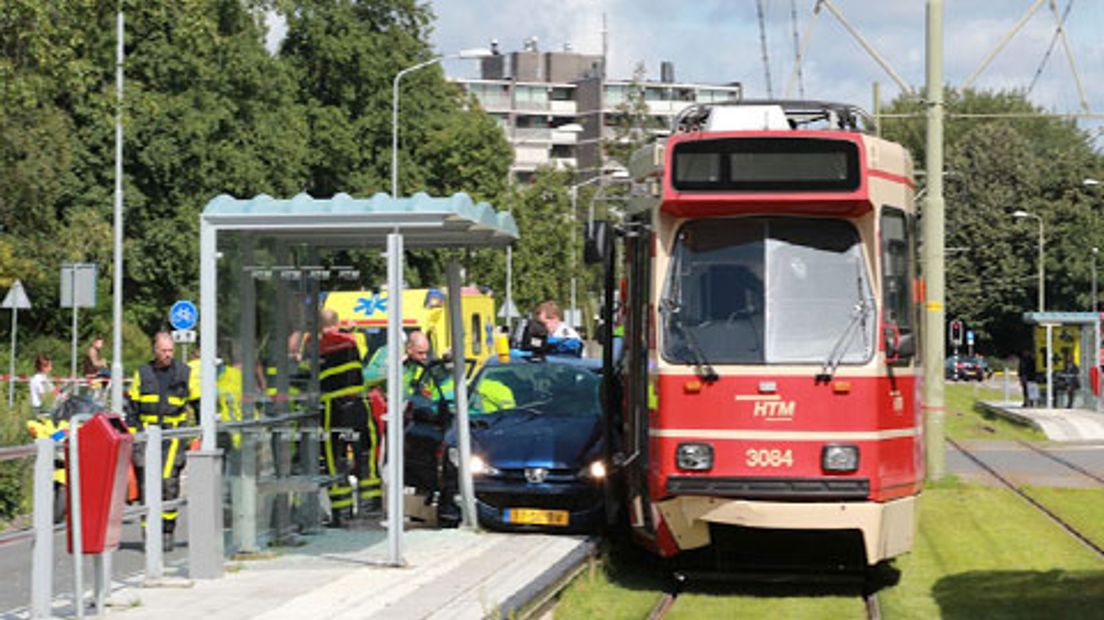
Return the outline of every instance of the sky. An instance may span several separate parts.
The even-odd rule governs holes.
[[[660,61],[674,61],[676,82],[743,83],[746,98],[768,97],[755,0],[697,0],[691,3],[666,0],[428,0],[437,18],[431,40],[438,52],[452,53],[465,48],[487,47],[494,38],[503,52],[520,50],[526,37],[537,37],[541,51],[561,50],[567,42],[578,52],[601,54],[603,14],[608,28],[608,77],[631,79],[634,67],[643,62],[646,79],[658,80]],[[898,96],[902,90],[824,6],[814,20],[812,15],[816,0],[762,0],[773,96],[782,98],[793,72],[795,49],[791,7],[796,10],[798,39],[806,41],[805,33],[812,25],[802,70],[805,98],[845,102],[871,109],[873,81],[880,82],[883,102]],[[922,91],[925,81],[925,0],[831,0],[843,16],[912,88]],[[1037,0],[944,0],[946,84],[960,87]],[[974,83],[982,89],[1028,89],[1055,34],[1056,18],[1046,1]],[[1104,112],[1104,0],[1056,0],[1060,14],[1072,2],[1065,29],[1091,112]],[[1030,94],[1031,101],[1055,113],[1080,112],[1081,101],[1067,56],[1059,39]],[[477,77],[475,61],[448,60],[445,73],[453,77]],[[790,98],[798,98],[797,84],[792,81]]]

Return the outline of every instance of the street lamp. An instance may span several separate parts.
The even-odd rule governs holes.
[[[1045,311],[1045,247],[1044,228],[1043,221],[1041,217],[1023,210],[1017,210],[1011,215],[1016,218],[1033,218],[1038,220],[1039,229],[1038,250],[1038,311],[1041,313]]]
[[[467,59],[478,59],[490,57],[494,55],[490,50],[482,49],[466,49],[455,54],[441,55],[399,71],[393,81],[392,132],[392,154],[391,171],[392,175],[391,194],[393,199],[398,199],[398,125],[399,103],[399,87],[401,78],[409,73],[428,66],[436,64],[444,60],[460,58]]]

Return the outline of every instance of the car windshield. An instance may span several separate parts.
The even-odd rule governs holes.
[[[687,363],[822,363],[833,358],[840,363],[864,363],[873,353],[875,313],[859,237],[853,225],[841,220],[804,218],[734,218],[691,221],[683,226],[676,237],[660,307],[664,314],[662,352],[667,361]]]
[[[550,363],[525,363],[486,367],[471,390],[471,415],[480,415],[514,411],[561,416],[585,417],[600,415],[599,384],[599,376],[592,371],[584,368]]]

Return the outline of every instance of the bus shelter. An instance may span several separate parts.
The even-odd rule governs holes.
[[[257,551],[259,531],[275,521],[275,537],[297,518],[309,528],[320,523],[318,448],[319,361],[317,347],[302,347],[302,340],[318,334],[319,301],[327,291],[342,286],[383,291],[388,298],[387,345],[387,420],[385,473],[388,564],[401,565],[404,517],[402,343],[404,249],[505,246],[518,238],[513,217],[460,193],[440,199],[423,194],[398,199],[379,193],[367,199],[342,194],[319,200],[303,193],[287,200],[261,195],[244,200],[222,194],[209,202],[200,217],[200,280],[201,448],[188,455],[189,499],[189,559],[193,578],[221,577],[226,543],[239,552]],[[463,523],[476,526],[463,363],[455,363],[454,377]],[[386,287],[365,280],[359,271],[340,261],[353,253],[381,254],[386,259]],[[454,260],[448,264],[448,300],[451,316],[460,317],[461,279],[459,264]],[[264,360],[280,358],[294,350],[306,353],[300,365],[311,370],[296,386],[286,363],[271,364]],[[450,321],[453,360],[463,360],[463,320]],[[221,383],[229,371],[239,377],[240,402],[227,404]],[[271,423],[262,434],[250,433],[252,423]]]
[[[1058,373],[1065,370],[1065,359],[1071,359],[1078,364],[1080,388],[1078,394],[1085,408],[1098,411],[1100,396],[1098,392],[1100,327],[1096,315],[1091,312],[1024,312],[1023,317],[1024,322],[1035,327],[1033,338],[1033,351],[1036,362],[1036,371],[1045,377],[1045,404],[1047,408],[1057,407],[1061,405],[1054,397],[1055,379]]]

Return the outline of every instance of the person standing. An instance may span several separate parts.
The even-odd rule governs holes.
[[[350,473],[357,478],[357,517],[380,510],[382,493],[378,467],[379,434],[365,399],[362,364],[355,336],[338,330],[338,314],[331,309],[323,309],[320,321],[322,329],[319,345],[320,374],[319,380],[323,413],[323,457],[326,475],[339,478],[329,487],[332,526],[339,526],[353,518],[354,491],[349,483]]]
[[[1067,398],[1066,408],[1072,410],[1077,390],[1080,389],[1080,369],[1073,359],[1072,355],[1067,353],[1064,360],[1064,366],[1063,370],[1064,380],[1063,385]]]
[[[153,339],[153,360],[139,367],[135,374],[125,404],[128,424],[143,430],[153,425],[174,429],[188,423],[188,411],[197,412],[199,395],[195,385],[191,383],[189,367],[174,358],[174,344],[169,332],[158,332]],[[162,441],[162,500],[168,502],[177,499],[180,494],[180,476],[186,461],[180,438],[171,438]],[[171,551],[174,546],[174,533],[179,512],[175,507],[162,510],[164,551]],[[142,500],[144,502],[144,445],[135,444],[134,462]]]
[[[1036,364],[1035,359],[1030,350],[1024,350],[1019,357],[1018,372],[1018,378],[1020,383],[1023,396],[1023,408],[1031,407],[1035,405],[1035,395],[1033,395],[1033,387],[1037,392],[1036,375]]]
[[[95,334],[89,346],[83,359],[82,368],[82,374],[86,377],[104,377],[109,376],[107,360],[102,356],[102,349],[104,345],[104,338],[99,334]]]
[[[582,356],[583,344],[582,339],[576,330],[562,321],[563,317],[560,307],[553,301],[549,300],[538,305],[533,312],[534,319],[545,327],[548,335],[547,344],[552,354],[569,355],[578,357]]]
[[[52,369],[52,359],[45,354],[38,354],[35,359],[35,373],[30,380],[29,385],[31,407],[35,416],[40,416],[58,393],[50,377]]]

